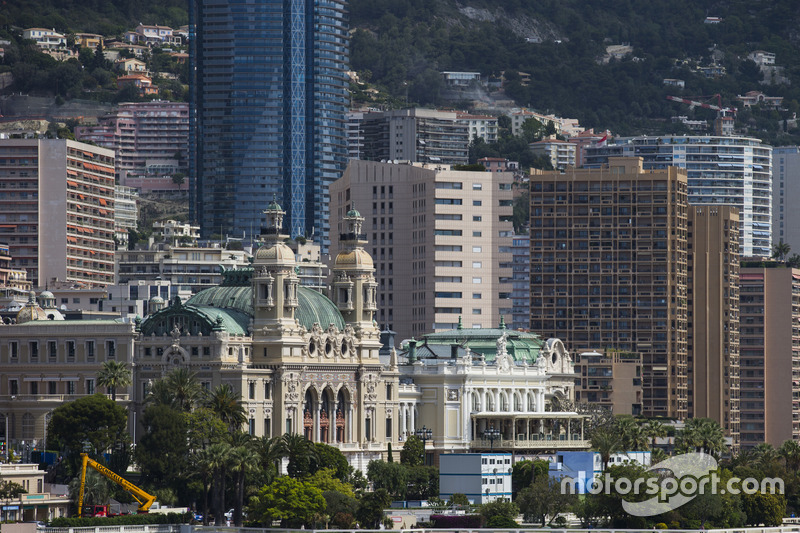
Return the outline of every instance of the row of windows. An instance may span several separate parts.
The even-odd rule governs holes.
[[[41,394],[56,395],[61,394],[72,395],[76,395],[76,381],[32,381],[28,382],[28,389],[27,393],[31,395],[37,395]],[[15,396],[20,394],[19,379],[9,379],[9,395]],[[95,379],[85,379],[85,393],[90,395],[95,393]],[[58,387],[60,383],[64,383],[62,387]]]
[[[47,357],[51,360],[55,360],[59,354],[59,343],[54,340],[45,341]],[[11,361],[18,361],[20,356],[20,345],[19,341],[9,341],[8,346],[8,354]],[[40,341],[28,341],[28,351],[29,359],[33,361],[38,360],[40,353]],[[77,348],[77,342],[73,340],[64,341],[64,352],[68,359],[75,359]],[[85,354],[89,360],[95,357],[96,353],[96,344],[94,340],[89,340],[84,342]],[[116,341],[112,340],[106,340],[105,345],[107,358],[115,358],[116,354]]]

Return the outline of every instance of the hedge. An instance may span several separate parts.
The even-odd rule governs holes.
[[[481,515],[431,515],[430,520],[434,528],[453,529],[481,528]]]
[[[165,514],[157,513],[152,514],[139,514],[123,515],[114,517],[60,518],[56,518],[49,523],[49,527],[86,527],[105,526],[128,525],[171,524],[188,524],[194,516],[190,513],[169,513]]]

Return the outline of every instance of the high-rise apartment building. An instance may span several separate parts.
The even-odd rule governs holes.
[[[741,255],[746,257],[753,256],[767,257],[771,255],[772,233],[772,147],[763,144],[759,138],[724,136],[673,136],[651,137],[618,138],[615,145],[596,147],[585,147],[584,167],[597,168],[607,163],[609,156],[635,156],[643,158],[645,170],[661,170],[674,166],[686,169],[688,178],[689,200],[690,205],[729,205],[739,208],[740,220]]]
[[[398,164],[364,161],[351,161],[342,178],[331,186],[331,205],[335,217],[340,219],[351,209],[357,209],[365,218],[363,229],[372,247],[368,249],[375,263],[378,300],[376,319],[382,328],[386,326],[396,331],[400,340],[439,330],[497,327],[502,315],[508,321],[512,315],[511,285],[512,267],[512,173],[453,171],[442,165]],[[332,251],[339,249],[338,236],[332,235]]]
[[[511,329],[528,330],[530,326],[530,235],[514,235],[512,242],[512,310]]]
[[[739,263],[739,218],[737,209],[729,206],[689,206],[689,303],[689,349],[688,360],[689,382],[689,417],[710,418],[720,423],[734,451],[738,450],[740,442],[740,416]]]
[[[459,113],[418,108],[382,112],[366,113],[361,122],[364,146],[362,158],[366,160],[379,161],[407,161],[425,163],[452,165],[468,163],[468,151],[470,140],[470,130],[469,121],[459,119]]]
[[[794,253],[800,253],[800,205],[796,200],[800,195],[800,147],[796,146],[774,147],[773,152],[774,163],[773,169],[772,211],[773,215],[773,241],[788,243]]]
[[[275,197],[287,210],[287,229],[292,236],[314,236],[326,252],[329,224],[328,185],[340,177],[347,158],[345,115],[349,105],[347,0],[264,0],[256,3],[243,0],[199,0],[190,4],[191,117],[190,160],[193,181],[192,212],[204,238],[216,233],[254,237],[267,222],[262,209]]]
[[[83,126],[75,129],[78,140],[95,142],[97,145],[115,150],[116,154],[116,167],[118,181],[125,186],[127,178],[158,177],[180,173],[188,174],[188,153],[189,109],[187,103],[163,101],[121,103],[116,111],[100,118],[98,126]]]
[[[613,352],[604,354],[594,351],[574,354],[576,378],[575,391],[575,400],[579,403],[587,403],[607,407],[614,415],[642,415],[642,361],[638,354],[627,352]]]
[[[686,417],[688,413],[687,376],[687,197],[686,171],[673,167],[658,171],[643,171],[641,158],[610,158],[609,164],[599,169],[573,169],[535,173],[530,176],[531,196],[531,330],[544,336],[569,339],[570,352],[589,351],[598,348],[641,354],[643,387],[642,413],[648,416]]]
[[[0,144],[0,239],[8,243],[15,267],[25,269],[34,286],[43,286],[54,279],[82,282],[93,285],[114,284],[114,235],[115,199],[114,151],[71,140],[51,139],[1,139]]]
[[[800,270],[776,263],[754,263],[752,267],[745,261],[740,270],[740,382],[741,396],[740,403],[741,417],[740,432],[742,449],[752,448],[763,442],[778,446],[788,439],[800,440]]]

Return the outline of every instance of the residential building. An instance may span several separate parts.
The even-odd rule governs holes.
[[[592,350],[594,346],[641,354],[643,387],[642,413],[647,416],[664,416],[684,419],[688,414],[687,377],[687,179],[685,170],[672,167],[656,171],[644,171],[641,158],[613,158],[604,168],[531,173],[530,177],[531,299],[531,330],[545,336],[569,339],[570,345],[575,352]]]
[[[203,239],[220,232],[255,239],[266,222],[263,208],[274,196],[287,210],[289,236],[313,238],[321,244],[323,253],[328,252],[330,220],[328,185],[340,177],[347,159],[346,116],[350,100],[349,90],[348,17],[346,0],[327,0],[323,2],[286,2],[282,0],[266,0],[256,3],[245,0],[201,0],[190,4],[191,120],[190,158],[191,218],[200,225]]]
[[[117,178],[122,185],[136,186],[135,178],[160,178],[166,175],[172,183],[171,176],[179,173],[188,174],[189,105],[185,103],[155,100],[148,102],[133,102],[121,103],[115,111],[100,118],[98,126],[80,126],[76,128],[76,135],[79,140],[90,140],[101,146],[115,150],[116,154]]]
[[[363,119],[366,111],[351,111],[346,114],[347,140],[348,160],[358,159],[364,159],[364,134],[362,126]]]
[[[351,161],[343,177],[331,186],[331,209],[335,216],[340,216],[355,207],[363,211],[366,221],[364,227],[370,241],[371,251],[375,261],[378,299],[377,322],[396,331],[402,340],[430,332],[455,328],[461,319],[467,328],[486,328],[497,323],[501,315],[511,317],[512,235],[512,173],[454,171],[445,165]],[[338,250],[338,238],[332,234],[332,250]]]
[[[364,247],[363,219],[354,210],[346,214],[340,251],[334,260],[332,300],[314,290],[300,285],[294,252],[284,243],[284,211],[274,201],[266,210],[268,222],[264,230],[265,244],[255,252],[253,263],[239,269],[226,271],[221,285],[208,288],[183,303],[177,301],[144,319],[138,332],[134,383],[136,411],[141,412],[149,382],[176,368],[189,368],[206,389],[229,383],[240,396],[247,416],[246,429],[251,435],[272,437],[298,432],[314,442],[322,442],[339,448],[355,468],[364,470],[370,460],[383,458],[390,444],[399,450],[398,367],[396,354],[384,366],[379,358],[380,332],[373,320],[376,306],[372,259]]]
[[[17,313],[16,324],[0,326],[0,361],[5,371],[0,385],[0,430],[14,448],[24,441],[34,446],[41,445],[46,437],[46,427],[53,410],[66,402],[104,391],[97,386],[96,376],[105,361],[118,361],[130,366],[133,361],[135,334],[135,324],[112,320],[65,320],[53,306],[54,298],[46,298],[45,309],[32,301]],[[117,400],[124,408],[130,404],[129,388],[121,386],[116,389]],[[56,319],[48,319],[50,315],[57,315]],[[4,435],[7,422],[8,435]]]
[[[575,386],[575,402],[603,406],[616,415],[630,415],[637,416],[642,414],[643,393],[642,382],[642,358],[638,353],[611,351],[603,354],[593,351],[575,354],[575,371],[577,376]]]
[[[147,71],[146,63],[138,59],[134,58],[120,58],[115,61],[114,65],[116,69],[126,73],[146,73]]]
[[[741,418],[740,429],[741,449],[746,450],[765,442],[777,447],[787,440],[800,440],[800,270],[786,267],[783,263],[749,263],[744,261],[740,270],[740,406]]]
[[[575,135],[570,138],[570,142],[576,145],[575,162],[575,166],[580,168],[584,166],[585,148],[595,146],[605,146],[609,141],[613,134],[608,130],[601,132],[595,133],[594,129],[590,128]]]
[[[16,267],[27,270],[27,276],[34,286],[43,286],[50,280],[57,279],[101,285],[113,284],[115,195],[114,190],[114,151],[70,140],[30,139],[0,139],[0,239],[7,242]]]
[[[76,45],[82,48],[88,48],[94,51],[99,46],[103,44],[104,37],[100,34],[84,33],[75,33],[74,36]]]
[[[117,88],[122,89],[128,86],[132,86],[136,88],[139,96],[144,96],[157,95],[159,91],[158,87],[153,84],[151,78],[143,74],[127,74],[129,75],[117,76]]]
[[[453,494],[459,493],[465,495],[471,504],[482,504],[501,499],[512,500],[512,487],[511,478],[513,454],[509,453],[493,453],[451,453],[439,455],[439,496],[444,502],[452,499]]]
[[[577,145],[573,143],[557,139],[545,139],[530,144],[530,150],[534,155],[547,158],[555,169],[563,169],[576,166],[576,159]]]
[[[483,165],[488,172],[496,172],[519,171],[519,163],[515,161],[511,161],[505,158],[485,157],[477,160],[477,163]]]
[[[514,235],[512,241],[512,291],[511,295],[512,303],[511,329],[528,331],[530,327],[530,235]]]
[[[739,265],[739,216],[736,207],[717,205],[689,206],[688,234],[689,256],[689,317],[688,332],[689,418],[710,418],[718,422],[723,429],[733,452],[737,452],[740,444],[740,412]]]
[[[146,25],[140,23],[134,31],[125,32],[124,36],[126,41],[137,44],[141,44],[151,46],[166,43],[171,43],[180,44],[181,41],[179,37],[173,35],[173,29],[167,26],[153,25]]]
[[[44,482],[46,471],[39,469],[39,464],[27,462],[0,464],[0,475],[4,481],[16,483],[23,487],[26,492],[14,498],[4,499],[1,516],[4,523],[23,522],[48,522],[54,519],[68,516],[72,505],[72,501],[66,492],[52,494],[54,486]]]
[[[23,31],[23,39],[26,39],[35,41],[38,47],[46,49],[66,48],[67,44],[67,40],[65,35],[54,30],[42,28],[29,28],[24,30]]]
[[[481,80],[481,74],[478,72],[458,72],[446,71],[441,73],[446,86],[455,88],[468,87],[472,84],[475,83],[479,84]]]
[[[783,101],[783,96],[767,96],[762,91],[747,91],[744,96],[740,95],[737,95],[736,99],[742,102],[743,107],[748,108],[754,105],[761,105],[764,107],[780,108]]]
[[[776,147],[773,152],[774,157],[772,190],[773,238],[775,242],[783,242],[789,244],[792,250],[800,253],[800,205],[793,199],[800,198],[800,146],[786,146],[784,147]]]
[[[487,143],[492,143],[497,141],[498,137],[498,121],[497,117],[486,115],[479,115],[463,113],[458,113],[458,120],[468,125],[468,137],[471,143],[474,138],[480,138]]]
[[[572,119],[557,117],[551,114],[547,115],[526,109],[520,109],[512,112],[510,116],[512,123],[512,135],[520,135],[522,131],[521,128],[526,119],[535,119],[542,123],[546,127],[548,123],[552,123],[555,129],[555,133],[562,134],[567,137],[571,137],[583,131],[579,124],[577,119]]]
[[[694,136],[674,136],[621,138],[611,145],[585,148],[584,167],[599,168],[608,162],[609,156],[636,156],[644,158],[644,170],[662,170],[674,165],[687,170],[689,188],[689,203],[693,205],[721,204],[738,207],[740,219],[740,250],[743,257],[757,256],[768,257],[772,254],[772,147],[762,144],[761,139],[732,136]]]
[[[157,221],[153,223],[153,231],[154,235],[160,237],[163,241],[168,243],[173,246],[177,246],[180,243],[196,243],[199,238],[199,227],[190,223],[179,222],[174,220],[166,220],[164,221]]]
[[[667,78],[663,79],[663,84],[666,86],[674,87],[682,89],[685,88],[685,80],[680,79],[676,79]]]
[[[205,247],[197,246],[154,246],[146,250],[118,250],[116,256],[116,270],[119,284],[132,283],[139,280],[154,281],[158,279],[169,280],[173,285],[191,290],[194,294],[203,289],[219,285],[223,280],[223,269],[235,269],[249,264],[249,255],[243,250],[229,250],[216,246]]]
[[[441,111],[417,108],[380,112],[365,113],[362,123],[364,142],[364,159],[374,161],[404,161],[451,165],[468,163],[468,148],[470,140],[467,122],[459,121],[457,112]]]
[[[750,53],[747,57],[753,61],[760,66],[769,66],[775,64],[776,54],[774,53],[768,52],[761,50],[757,50]]]
[[[425,464],[441,464],[443,454],[474,452],[513,452],[517,460],[535,458],[538,454],[563,450],[586,450],[591,446],[586,436],[588,416],[571,410],[575,381],[573,362],[562,341],[554,338],[545,339],[537,334],[508,330],[501,319],[500,325],[481,329],[459,328],[425,335],[419,340],[407,340],[398,355],[400,378],[398,414],[401,440],[405,440],[422,427],[431,428],[431,435],[425,444]]]
[[[128,239],[128,232],[136,230],[138,223],[138,201],[139,195],[137,190],[133,188],[120,185],[115,185],[115,215],[114,219],[115,227],[115,237],[122,247],[127,247]]]
[[[134,280],[129,283],[109,286],[105,300],[101,301],[99,307],[80,307],[84,309],[94,311],[108,311],[119,314],[123,317],[132,320],[137,316],[144,317],[162,309],[177,297],[183,302],[187,301],[192,296],[192,292],[186,287],[175,285],[169,280]]]

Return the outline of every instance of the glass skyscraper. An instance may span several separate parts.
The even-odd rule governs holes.
[[[346,162],[346,113],[348,109],[348,20],[345,0],[192,0],[190,11],[192,117],[191,147],[192,213],[201,227],[202,238],[217,234],[252,239],[267,222],[262,211],[274,197],[287,210],[286,229],[294,236],[313,236],[327,250],[329,225],[328,185],[339,178]]]

